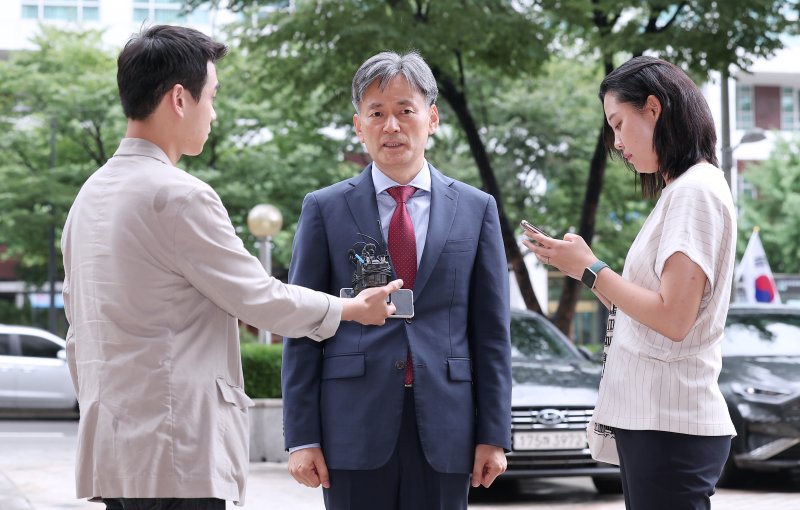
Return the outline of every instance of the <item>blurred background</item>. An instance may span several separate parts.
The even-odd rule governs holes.
[[[0,322],[37,325],[63,336],[66,328],[59,289],[63,274],[59,241],[66,214],[82,182],[114,153],[125,126],[115,88],[116,55],[130,35],[151,24],[174,23],[191,26],[228,43],[232,52],[218,65],[221,87],[217,102],[218,119],[202,156],[183,159],[178,165],[210,183],[219,193],[240,235],[255,255],[260,243],[247,227],[248,212],[259,203],[274,205],[283,216],[283,227],[268,240],[273,275],[285,279],[297,217],[304,194],[359,172],[369,159],[353,134],[349,83],[360,62],[377,51],[418,49],[432,66],[439,84],[442,125],[428,148],[428,159],[446,174],[473,184],[496,196],[500,209],[514,306],[541,312],[577,343],[594,349],[603,336],[605,316],[598,302],[573,280],[549,273],[519,245],[519,220],[526,217],[555,236],[574,231],[586,237],[599,257],[621,271],[625,253],[651,206],[640,199],[632,173],[606,156],[599,139],[603,118],[596,90],[604,75],[634,54],[661,56],[685,68],[703,88],[719,128],[719,153],[739,209],[739,256],[756,225],[784,303],[800,299],[800,40],[797,36],[797,0],[715,1],[398,0],[328,1],[0,0]]]

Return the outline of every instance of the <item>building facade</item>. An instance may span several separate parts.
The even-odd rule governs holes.
[[[727,85],[729,101],[728,110],[730,125],[730,142],[733,157],[732,176],[732,189],[735,199],[741,194],[751,194],[752,190],[747,181],[746,175],[749,167],[768,158],[777,140],[800,136],[800,37],[787,37],[783,48],[767,59],[757,59],[747,71],[738,70],[732,73]],[[723,107],[720,79],[720,73],[715,73],[703,89],[711,108],[721,140]],[[741,143],[745,135],[755,129],[765,130],[766,139],[751,143]]]
[[[138,32],[142,26],[163,23],[177,23],[195,28],[212,36],[218,36],[222,26],[240,17],[221,7],[203,6],[191,13],[182,12],[182,2],[159,0],[0,0],[0,52],[33,48],[32,37],[38,33],[40,24],[79,29],[94,29],[104,31],[104,41],[111,47],[121,47],[132,34]]]

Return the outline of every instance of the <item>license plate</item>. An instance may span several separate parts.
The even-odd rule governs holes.
[[[513,436],[513,450],[563,450],[582,449],[588,446],[585,431],[564,431],[562,432],[516,432]]]

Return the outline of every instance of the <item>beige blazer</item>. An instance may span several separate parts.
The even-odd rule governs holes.
[[[318,292],[285,284],[267,276],[259,261],[243,247],[217,194],[208,185],[172,165],[163,150],[143,139],[124,139],[114,156],[85,182],[69,213],[61,240],[65,266],[64,299],[68,322],[67,356],[81,411],[76,464],[77,497],[182,498],[215,497],[243,504],[248,466],[248,408],[252,403],[243,390],[237,317],[247,323],[289,337],[310,336],[318,341],[335,334],[341,315],[341,301]]]

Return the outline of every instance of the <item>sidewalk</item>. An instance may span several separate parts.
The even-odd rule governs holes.
[[[0,466],[0,510],[104,510],[104,505],[75,498],[74,461],[57,456],[46,465],[40,463],[26,462],[15,463],[14,468],[8,465]],[[301,485],[294,481],[288,473],[286,463],[251,463],[248,481],[245,508],[259,509],[302,510],[324,510],[321,488],[313,489]],[[240,508],[230,502],[226,506],[230,510]]]
[[[299,484],[290,476],[285,463],[266,463],[251,463],[247,486],[245,508],[262,509],[324,510],[324,507],[321,488],[313,489]],[[229,502],[226,508],[231,509],[239,508]]]
[[[28,462],[14,462],[12,467],[7,459],[0,458],[0,510],[104,510],[104,505],[74,498],[73,464],[56,455],[48,464]],[[523,493],[497,499],[471,501],[469,508],[476,510],[530,510],[535,508],[545,510],[624,510],[624,504],[619,496],[598,496],[588,480],[578,478],[534,482]],[[298,484],[288,474],[285,463],[251,463],[244,509],[291,510],[324,510],[321,489],[312,489]],[[761,487],[739,490],[721,490],[712,499],[712,509],[717,510],[797,510],[800,506],[800,490],[794,484],[774,486],[768,483]],[[241,509],[229,502],[226,506],[227,510]]]
[[[4,474],[0,471],[0,510],[33,510],[33,507],[25,497]]]

